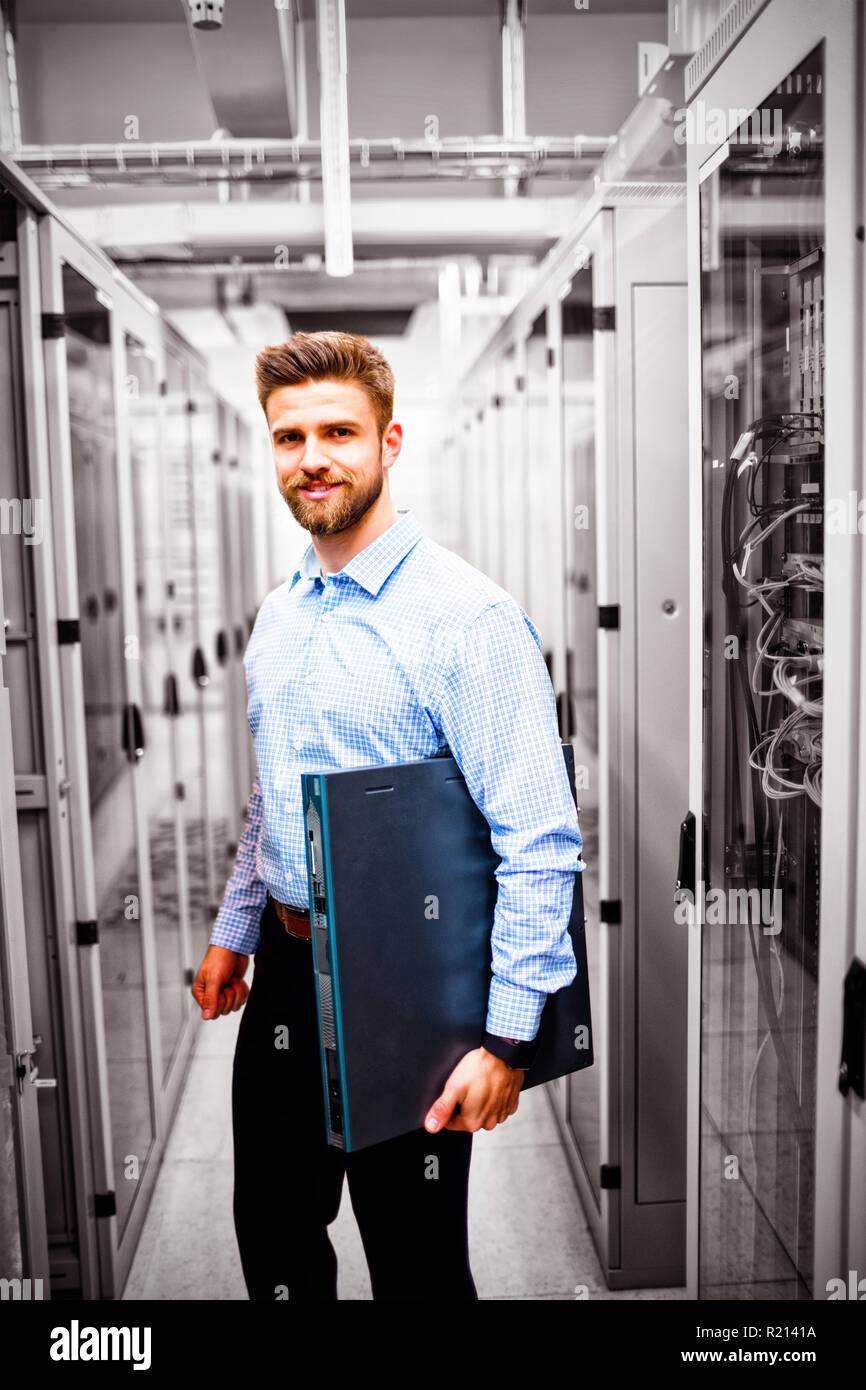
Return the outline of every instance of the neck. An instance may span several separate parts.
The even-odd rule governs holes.
[[[397,510],[389,494],[384,489],[375,503],[355,525],[334,535],[311,535],[314,551],[324,572],[338,572],[356,555],[398,520]]]

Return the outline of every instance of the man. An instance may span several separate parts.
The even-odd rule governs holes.
[[[249,715],[258,767],[237,858],[193,991],[206,1020],[242,1007],[249,953],[256,950],[256,969],[237,1043],[233,1072],[234,1218],[246,1283],[251,1299],[336,1299],[336,1259],[326,1228],[338,1213],[345,1173],[368,1262],[374,1299],[477,1299],[467,1248],[467,1191],[473,1132],[492,1129],[515,1112],[546,996],[571,982],[577,970],[567,928],[582,842],[558,734],[554,698],[536,630],[517,602],[482,573],[422,534],[411,512],[394,508],[388,475],[401,450],[402,428],[392,417],[395,380],[385,359],[363,336],[301,332],[257,356],[257,392],[269,426],[279,489],[297,522],[314,538],[294,575],[265,597],[245,654]],[[484,1037],[456,1066],[420,1130],[348,1155],[327,1145],[319,1065],[300,771],[367,766],[431,757],[449,750],[491,827],[499,886],[492,936],[492,978]]]

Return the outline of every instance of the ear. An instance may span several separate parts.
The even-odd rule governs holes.
[[[396,420],[392,420],[385,432],[382,442],[382,466],[387,469],[393,465],[399,455],[402,445],[403,434],[402,427]]]

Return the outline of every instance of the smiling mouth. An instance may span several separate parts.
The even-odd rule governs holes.
[[[329,496],[337,490],[341,484],[336,483],[322,486],[320,485],[299,488],[300,495],[306,498],[316,498]]]

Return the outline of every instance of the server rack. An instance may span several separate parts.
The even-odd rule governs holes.
[[[686,935],[672,920],[671,888],[688,770],[686,742],[670,757],[670,730],[687,727],[686,318],[684,182],[680,180],[641,182],[620,169],[589,190],[573,230],[550,254],[523,300],[491,339],[465,381],[455,447],[461,443],[468,521],[464,552],[475,565],[500,556],[496,578],[513,593],[540,630],[559,710],[561,735],[574,745],[584,849],[589,965],[597,1047],[595,1068],[547,1088],[608,1283],[614,1288],[682,1283],[685,1276]],[[641,114],[657,130],[670,105],[660,97]],[[502,488],[504,477],[512,490],[499,509],[479,505]],[[502,525],[502,538],[492,546],[480,527]],[[500,449],[494,449],[496,420],[508,419]]]
[[[229,762],[225,692],[205,702],[197,649],[206,645],[219,664],[219,630],[228,585],[242,589],[246,630],[267,579],[267,547],[262,544],[264,476],[245,461],[244,503],[228,520],[237,554],[233,576],[222,570],[212,432],[218,406],[200,358],[164,325],[155,305],[77,234],[10,162],[0,157],[4,285],[0,299],[0,376],[8,405],[2,486],[9,499],[42,501],[45,518],[38,544],[27,544],[20,528],[3,531],[0,558],[4,635],[0,664],[0,739],[7,751],[0,773],[0,976],[5,1066],[12,1088],[0,1118],[13,1160],[4,1171],[0,1220],[11,1250],[9,1276],[42,1280],[42,1297],[118,1297],[133,1256],[195,1037],[196,1011],[188,991],[229,866],[225,851],[238,834],[240,811],[212,787],[197,825],[192,824],[185,775],[204,781],[199,725],[207,721],[207,758]],[[184,392],[181,430],[173,423],[167,375],[172,353]],[[170,511],[181,489],[188,509],[182,520]],[[239,667],[247,632],[240,629],[234,662]],[[199,893],[199,940],[191,910]]]
[[[86,1205],[76,1210],[77,1228],[92,1227],[93,1261],[78,1275],[83,1293],[116,1296],[130,1264],[156,1172],[161,1137],[167,1132],[169,1106],[179,1093],[180,1071],[162,1067],[162,1036],[158,1021],[160,986],[156,947],[154,884],[149,852],[148,817],[155,764],[148,759],[149,739],[143,718],[142,636],[136,591],[130,455],[130,416],[125,408],[128,336],[151,350],[160,369],[160,329],[155,310],[119,278],[110,264],[50,216],[39,227],[40,279],[53,528],[57,557],[57,610],[64,625],[59,664],[68,763],[68,810],[73,852],[72,897],[64,906],[63,933],[79,986],[88,1132]],[[190,1047],[189,1003],[181,1016],[182,1049]],[[188,957],[189,947],[182,940],[180,959]]]
[[[748,4],[695,55],[687,70],[691,407],[690,533],[693,554],[690,792],[694,831],[695,930],[690,930],[689,1291],[700,1298],[820,1299],[863,1253],[863,1235],[849,1224],[850,1212],[864,1210],[863,1175],[850,1161],[864,1147],[862,1104],[840,1078],[845,976],[863,952],[862,928],[856,924],[858,818],[853,771],[858,740],[857,654],[863,644],[857,597],[862,587],[862,546],[830,520],[849,494],[862,495],[862,285],[856,227],[862,225],[862,108],[855,63],[863,51],[863,6],[845,2],[820,10],[795,0]]]

